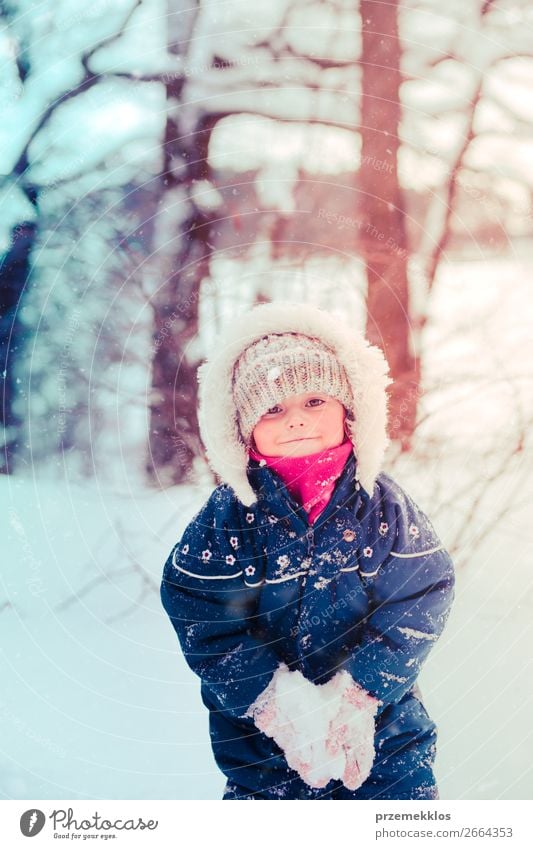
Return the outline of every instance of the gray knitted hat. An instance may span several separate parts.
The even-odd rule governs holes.
[[[233,396],[238,416],[239,428],[244,441],[248,443],[255,425],[266,411],[293,394],[301,394],[315,391],[325,393],[339,400],[345,407],[349,416],[353,418],[354,400],[345,370],[332,351],[319,340],[299,333],[290,332],[286,333],[272,333],[264,336],[246,348],[236,362],[233,372]]]

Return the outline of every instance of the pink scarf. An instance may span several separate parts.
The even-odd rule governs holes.
[[[353,443],[346,437],[343,443],[338,446],[316,453],[299,457],[271,457],[259,453],[252,448],[249,449],[249,454],[253,459],[270,468],[281,477],[291,495],[301,504],[308,515],[309,520],[312,524],[324,509],[329,501],[334,489],[336,480],[340,477],[349,455],[353,450]]]

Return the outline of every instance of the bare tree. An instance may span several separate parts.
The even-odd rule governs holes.
[[[415,422],[419,375],[419,362],[410,345],[410,315],[407,267],[408,251],[405,223],[405,203],[398,177],[399,130],[401,115],[400,93],[401,75],[400,65],[402,52],[398,30],[398,2],[376,2],[372,0],[361,0],[362,40],[361,126],[362,150],[359,174],[361,216],[363,223],[361,238],[368,282],[366,334],[370,341],[383,349],[388,361],[394,382],[390,399],[391,437],[400,440],[404,448],[408,449]]]
[[[168,208],[158,215],[157,234],[158,247],[157,264],[163,279],[152,299],[154,319],[153,331],[152,390],[150,401],[149,452],[146,467],[149,478],[158,484],[182,483],[189,479],[194,459],[201,451],[196,414],[197,402],[197,386],[196,373],[199,359],[190,353],[187,346],[198,334],[198,310],[201,281],[209,275],[210,243],[210,217],[194,201],[193,193],[195,185],[209,180],[208,149],[213,122],[209,119],[189,130],[182,125],[180,109],[174,108],[181,103],[187,79],[187,50],[198,16],[198,6],[180,14],[178,28],[169,9],[169,53],[180,58],[182,70],[166,81],[167,99],[169,106],[165,130],[163,167],[160,180]]]
[[[63,131],[75,126],[81,114],[93,116],[97,125],[100,109],[107,109],[109,93],[120,87],[126,101],[145,81],[131,69],[106,69],[106,54],[119,47],[149,3],[134,0],[121,10],[104,10],[100,18],[89,10],[43,2],[38,15],[24,0],[12,0],[1,5],[6,60],[4,87],[4,138],[1,155],[2,241],[9,246],[0,260],[0,290],[3,294],[2,343],[4,450],[3,472],[45,461],[53,467],[56,455],[68,456],[81,473],[93,474],[99,440],[107,438],[106,408],[113,387],[107,383],[111,365],[120,366],[124,358],[135,358],[116,342],[129,337],[132,304],[143,299],[144,262],[150,252],[151,223],[158,198],[144,179],[142,164],[129,168],[119,125],[115,134],[107,127],[100,143],[86,149],[85,139]],[[75,46],[60,73],[48,74],[48,64],[56,44],[58,56],[69,38]],[[130,309],[116,310],[111,320],[108,307],[126,279],[130,294]],[[159,57],[163,70],[145,77],[152,87],[160,82],[167,59]],[[125,166],[113,182],[116,165]],[[121,401],[133,407],[135,400],[121,397]]]

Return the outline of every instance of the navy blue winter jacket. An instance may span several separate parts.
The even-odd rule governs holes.
[[[357,458],[351,453],[327,506],[313,525],[276,473],[250,459],[246,477],[258,498],[251,506],[243,505],[229,485],[219,485],[185,531],[165,562],[160,598],[175,628],[187,663],[200,678],[202,700],[210,712],[210,731],[215,759],[231,785],[248,793],[242,798],[324,798],[341,783],[332,781],[325,790],[304,789],[296,773],[288,767],[282,750],[243,715],[269,683],[281,660],[315,683],[324,683],[344,668],[359,685],[380,701],[376,723],[376,763],[369,779],[359,792],[330,798],[436,798],[431,768],[435,752],[435,726],[421,703],[415,682],[422,665],[443,630],[453,597],[454,575],[452,562],[427,516],[387,473],[379,473],[372,497],[354,482]]]

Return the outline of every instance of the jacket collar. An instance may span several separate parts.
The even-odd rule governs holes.
[[[257,503],[265,510],[276,518],[289,518],[292,523],[306,530],[312,529],[319,529],[329,518],[340,510],[349,506],[352,511],[360,499],[365,505],[369,499],[368,493],[361,487],[356,478],[357,472],[357,462],[353,451],[348,457],[329,501],[323,511],[311,526],[308,517],[302,506],[291,496],[281,477],[267,466],[260,466],[259,462],[250,457],[247,468],[247,478],[257,496]]]

